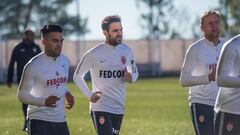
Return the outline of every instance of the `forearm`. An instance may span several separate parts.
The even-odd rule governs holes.
[[[7,81],[8,83],[12,83],[13,79],[14,70],[13,66],[14,68],[14,63],[11,62],[9,65],[7,75]]]
[[[136,65],[134,65],[134,69],[132,73],[132,82],[135,82],[137,80],[139,73],[138,75],[138,70]]]
[[[233,77],[221,75],[217,76],[217,82],[218,86],[223,87],[228,87],[232,88],[236,87],[240,87],[240,77]]]
[[[186,74],[181,74],[180,79],[180,84],[184,87],[185,87],[200,85],[209,83],[208,75],[198,76],[194,76]]]
[[[19,101],[20,101],[26,104],[40,106],[45,106],[45,98],[41,97],[38,97],[34,96],[27,91],[23,90],[18,90],[18,94],[17,94]]]
[[[90,100],[90,98],[92,94],[92,93],[89,89],[85,81],[82,76],[74,74],[73,79],[76,84],[78,87],[79,89],[80,87],[80,89],[85,96]]]

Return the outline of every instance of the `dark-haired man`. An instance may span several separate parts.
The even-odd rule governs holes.
[[[138,77],[138,73],[136,65],[134,59],[132,51],[128,46],[122,44],[122,38],[123,30],[120,17],[115,15],[105,17],[102,22],[102,29],[105,36],[105,42],[100,44],[96,47],[87,52],[83,57],[76,70],[74,74],[74,80],[77,85],[81,90],[86,97],[90,100],[90,109],[92,118],[97,135],[118,135],[120,131],[124,110],[126,82],[132,82],[136,81]],[[90,70],[93,86],[93,91],[89,90],[85,82],[84,75]]]
[[[18,90],[18,97],[20,101],[24,103],[29,104],[27,116],[29,120],[29,135],[69,135],[69,132],[65,117],[65,98],[68,104],[66,108],[71,109],[74,103],[74,99],[70,92],[66,86],[68,79],[69,59],[61,53],[63,44],[63,31],[61,27],[57,25],[46,25],[41,29],[42,43],[44,46],[44,52],[36,56],[30,60],[24,68],[23,74],[20,83]]]
[[[17,81],[18,85],[20,81],[22,75],[23,69],[27,62],[36,55],[40,53],[41,51],[40,47],[34,42],[35,34],[32,30],[28,29],[26,29],[23,34],[23,40],[18,45],[17,44],[13,50],[10,61],[8,69],[7,78],[7,85],[10,89],[11,88],[13,80],[14,70],[14,66],[16,61],[17,67]],[[22,104],[22,109],[24,116],[24,125],[22,130],[25,131],[27,131],[27,122],[26,118],[27,110],[28,105],[23,103]]]

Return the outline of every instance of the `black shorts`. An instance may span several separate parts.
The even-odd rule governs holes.
[[[117,135],[119,134],[122,121],[123,117],[123,114],[114,114],[106,112],[92,111],[91,110],[91,115],[93,122],[97,135]]]
[[[29,120],[28,125],[29,123],[29,132],[28,130],[29,135],[69,135],[69,132],[68,127],[66,122],[60,122],[62,123],[55,122],[51,122],[39,120],[31,119],[33,120]]]
[[[198,103],[192,103],[191,106],[191,110],[192,122],[194,127],[195,133],[197,135],[214,135],[214,107],[212,106],[207,105]]]
[[[227,113],[223,112],[218,112],[217,114],[216,112],[215,123],[215,135],[240,135],[240,115]]]

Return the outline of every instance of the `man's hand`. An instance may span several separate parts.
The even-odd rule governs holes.
[[[126,82],[132,82],[132,77],[131,72],[130,74],[127,70],[127,68],[125,68],[124,79]]]
[[[61,99],[56,96],[49,96],[47,99],[46,97],[45,104],[47,107],[56,107],[56,102]]]
[[[96,103],[101,97],[102,92],[98,91],[95,92],[91,95],[90,100],[92,103]]]
[[[67,104],[66,108],[69,109],[71,109],[73,107],[74,103],[74,99],[73,95],[69,92],[68,92],[65,94],[66,98]]]
[[[13,85],[9,82],[7,82],[6,84],[10,89],[12,86]]]
[[[209,83],[211,81],[215,81],[216,71],[216,69],[215,69],[208,75]]]

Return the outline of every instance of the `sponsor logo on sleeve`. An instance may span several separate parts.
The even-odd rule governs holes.
[[[205,119],[204,115],[200,115],[199,118],[199,122],[202,123],[203,123]]]

